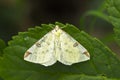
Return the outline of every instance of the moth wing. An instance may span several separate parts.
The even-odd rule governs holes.
[[[37,63],[41,64],[45,66],[49,66],[55,63],[56,61],[54,54],[55,53],[54,46],[54,34],[53,36],[52,32],[47,33],[44,37],[43,37],[39,40],[31,47],[26,51],[24,56],[24,60],[35,63]]]
[[[68,34],[65,32],[63,30],[61,35],[60,35],[61,49],[61,55],[60,62],[62,62],[64,64],[68,65],[72,65],[74,63],[82,62],[90,59],[90,56],[87,50],[79,43],[73,38]]]

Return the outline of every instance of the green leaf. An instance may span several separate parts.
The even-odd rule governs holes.
[[[3,50],[6,46],[5,42],[1,39],[0,40],[0,56],[2,56],[3,52]]]
[[[0,40],[0,61],[2,59],[3,51],[3,50],[6,46],[4,41],[1,39]],[[0,80],[4,80],[1,78],[0,76]]]
[[[1,78],[0,76],[0,80],[4,80]]]
[[[64,79],[64,75],[79,75],[84,74],[90,76],[103,75],[109,78],[114,78],[118,79],[120,78],[119,74],[120,76],[120,63],[119,59],[117,59],[115,54],[97,39],[95,38],[93,38],[83,31],[78,30],[75,26],[68,24],[65,25],[60,23],[56,22],[54,26],[54,24],[48,24],[50,25],[45,24],[40,27],[31,28],[26,32],[22,32],[17,35],[12,38],[14,39],[9,42],[9,46],[4,50],[4,57],[1,61],[0,59],[0,75],[6,80],[59,80]],[[51,28],[55,26],[55,25],[59,25],[65,31],[75,38],[78,41],[88,50],[91,56],[91,59],[88,61],[83,62],[74,64],[71,66],[69,66],[62,64],[58,62],[55,64],[51,66],[47,67],[41,66],[43,65],[31,63],[23,60],[23,56],[26,50],[30,47],[38,40],[48,32],[53,29]],[[69,78],[66,78],[66,80],[69,80]],[[84,80],[84,78],[83,79],[80,80]],[[74,77],[73,79],[75,79]],[[86,80],[86,77],[85,79]]]
[[[107,6],[107,10],[109,14],[108,13],[109,17],[109,22],[111,22],[112,23],[114,27],[115,37],[116,40],[120,47],[120,0],[106,0]]]
[[[98,18],[101,18],[102,20],[108,21],[109,23],[108,16],[104,12],[105,11],[105,7],[107,6],[105,4],[106,1],[104,1],[101,3],[100,6],[97,8],[97,10],[90,10],[84,13],[83,16],[80,18],[80,25],[81,27],[80,27],[81,29],[85,30],[85,26],[88,29],[86,26],[89,26],[89,30],[90,32],[93,32],[94,29],[95,27],[94,25],[95,25],[96,22]],[[89,22],[89,21],[87,21],[89,18],[86,18],[87,17],[90,16],[90,19],[91,21]],[[86,20],[86,19],[88,19]],[[92,16],[92,17],[91,16]],[[86,23],[87,22],[87,23]]]
[[[109,78],[102,76],[92,76],[80,75],[66,75],[62,77],[58,80],[119,80],[117,79]]]
[[[88,11],[86,14],[86,15],[90,15],[98,17],[106,21],[108,21],[108,16],[103,13],[104,12],[98,11],[96,11],[92,10],[94,11]]]

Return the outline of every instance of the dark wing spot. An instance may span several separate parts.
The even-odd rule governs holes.
[[[82,53],[84,54],[89,57],[90,57],[89,53],[86,51]]]
[[[24,58],[30,55],[31,54],[33,54],[31,52],[27,51],[26,50],[24,57]]]
[[[73,47],[79,46],[77,45],[80,43],[76,42],[73,44]]]
[[[35,45],[38,47],[41,47],[41,44],[38,42],[37,41]]]

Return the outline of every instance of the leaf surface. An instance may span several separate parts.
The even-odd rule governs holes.
[[[73,75],[74,77],[73,79],[71,78],[71,80],[75,80],[75,76],[74,75],[78,75],[79,77],[83,76],[80,74],[83,74],[89,78],[89,76],[93,76],[96,78],[98,78],[94,76],[99,75],[103,75],[109,78],[114,78],[118,79],[120,78],[119,74],[120,76],[120,63],[119,59],[117,59],[115,54],[106,46],[97,39],[90,36],[86,33],[83,31],[81,31],[74,26],[69,24],[64,25],[64,24],[56,22],[54,26],[54,24],[45,24],[40,27],[31,28],[26,32],[22,32],[12,38],[14,39],[9,42],[9,46],[4,50],[4,57],[1,61],[0,59],[0,75],[6,80],[64,80],[64,75],[67,75],[71,77]],[[47,67],[41,66],[43,65],[31,63],[23,60],[23,56],[26,50],[30,47],[38,40],[42,37],[48,32],[52,30],[52,27],[55,27],[55,25],[58,25],[63,28],[62,29],[68,33],[74,38],[82,44],[89,52],[91,56],[91,59],[88,61],[83,62],[74,64],[71,66],[67,66],[58,62],[51,66]],[[79,80],[86,80],[84,77]],[[69,80],[68,76],[67,79],[65,76],[65,80]],[[87,80],[92,80],[91,78]],[[97,80],[101,80],[103,79],[99,79]]]

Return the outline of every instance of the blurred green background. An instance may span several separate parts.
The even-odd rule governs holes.
[[[105,4],[104,0],[0,0],[0,38],[1,38],[7,42],[8,41],[12,39],[10,38],[14,35],[17,35],[18,32],[26,31],[29,27],[33,27],[37,25],[39,25],[43,23],[47,24],[48,23],[53,23],[57,21],[61,22],[62,23],[68,23],[72,24],[76,26],[80,29],[85,31],[94,37],[96,37],[101,40],[104,44],[108,45],[113,51],[118,53],[120,52],[119,48],[115,42],[113,36],[114,36],[113,31],[113,26],[106,21],[106,20],[95,15],[91,15],[91,14],[86,15],[86,13],[87,13],[94,10],[94,11],[98,11],[106,14],[105,6],[104,2]]]

